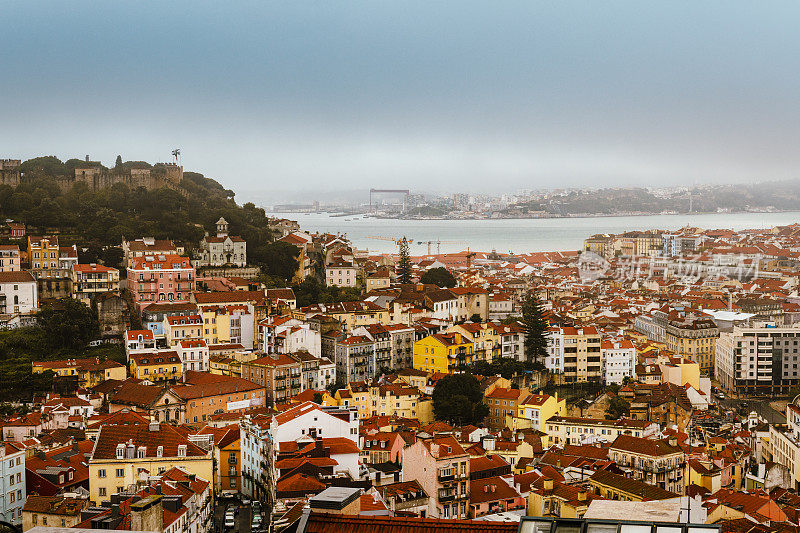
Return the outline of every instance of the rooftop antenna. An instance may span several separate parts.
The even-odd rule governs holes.
[[[175,163],[178,164],[180,158],[181,152],[182,151],[178,148],[175,149],[171,151],[172,154],[175,159]]]

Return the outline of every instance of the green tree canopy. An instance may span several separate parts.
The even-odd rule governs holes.
[[[432,397],[434,412],[437,419],[446,421],[454,425],[465,425],[470,424],[479,425],[488,413],[488,407],[483,404],[483,397],[478,380],[471,373],[462,373],[458,374],[450,374],[440,379],[435,386]]]
[[[424,284],[434,284],[443,288],[449,288],[454,287],[457,283],[457,281],[450,271],[443,267],[439,267],[430,269],[423,273],[419,281]]]
[[[64,347],[78,349],[85,347],[88,343],[99,335],[99,329],[98,320],[95,312],[82,302],[71,298],[64,298],[54,305],[44,307],[37,315],[40,327],[44,330],[48,342],[55,348]]]
[[[272,242],[258,247],[254,247],[253,252],[249,254],[249,260],[252,264],[260,266],[263,274],[279,277],[289,282],[296,274],[299,266],[299,261],[300,249],[288,243],[280,241]]]
[[[620,396],[616,395],[613,395],[610,400],[605,415],[607,419],[615,420],[629,415],[630,410],[630,406],[629,402]]]

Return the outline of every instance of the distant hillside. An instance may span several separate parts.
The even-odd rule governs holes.
[[[698,213],[722,210],[737,211],[774,209],[784,211],[797,209],[800,204],[800,180],[791,180],[752,184],[725,185],[694,187],[688,192],[677,193],[667,197],[659,197],[643,188],[612,188],[576,191],[537,202],[530,202],[510,205],[503,214],[523,216],[537,212],[543,212],[556,215],[594,214],[598,215],[631,212],[655,214],[666,211],[689,212],[691,201],[691,210]]]

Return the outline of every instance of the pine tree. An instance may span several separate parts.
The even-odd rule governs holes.
[[[525,355],[527,360],[531,362],[537,362],[547,356],[547,339],[545,334],[548,326],[547,321],[544,316],[545,311],[541,300],[535,295],[529,294],[524,301],[522,305],[522,314],[526,332],[525,347]]]
[[[121,156],[122,155],[118,155],[116,159],[115,166],[115,167],[117,170],[121,170],[123,166],[123,162]]]
[[[399,247],[399,258],[397,267],[398,281],[405,284],[411,283],[411,265],[408,241],[404,236]]]

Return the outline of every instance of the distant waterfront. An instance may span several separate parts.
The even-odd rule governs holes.
[[[735,230],[763,228],[800,222],[800,211],[773,213],[740,213],[660,215],[644,216],[531,219],[469,220],[407,220],[366,218],[359,216],[332,216],[326,213],[270,213],[270,215],[298,220],[303,230],[314,232],[345,233],[357,248],[380,252],[396,252],[397,248],[392,242],[366,238],[371,235],[395,238],[406,236],[414,240],[411,250],[412,255],[427,254],[427,245],[418,245],[417,241],[460,241],[465,244],[441,244],[441,252],[456,252],[469,248],[473,250],[521,253],[539,251],[564,251],[581,249],[584,238],[596,233],[621,233],[626,231],[656,229],[674,230],[689,225],[707,229],[726,228]],[[432,253],[436,253],[436,245],[432,245]]]

